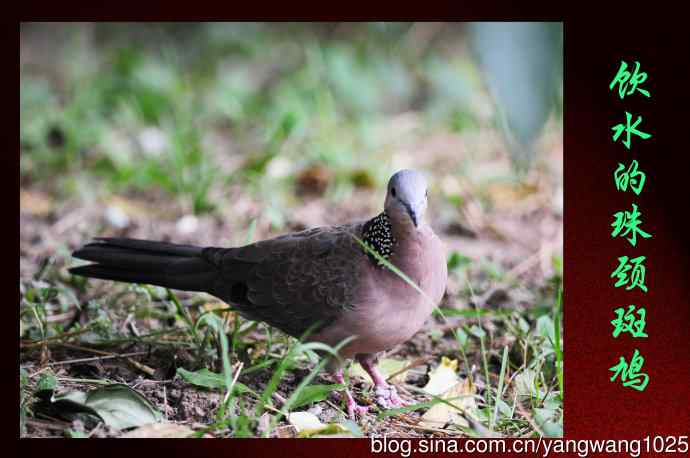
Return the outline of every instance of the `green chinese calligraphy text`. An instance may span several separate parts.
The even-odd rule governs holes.
[[[621,60],[621,64],[616,75],[609,85],[610,90],[613,90],[617,83],[619,85],[618,90],[619,96],[622,100],[626,96],[631,95],[636,91],[649,98],[650,92],[637,86],[645,82],[648,76],[646,72],[639,71],[640,67],[640,63],[636,61],[634,69],[631,74],[631,72],[627,70],[627,63]]]
[[[626,170],[625,164],[619,163],[614,175],[615,184],[618,191],[626,191],[629,187],[635,194],[639,195],[643,189],[646,179],[646,174],[638,169],[638,163],[635,159],[629,165]]]
[[[614,130],[613,139],[615,143],[624,131],[626,134],[625,138],[622,142],[627,149],[630,149],[631,143],[631,135],[634,134],[644,139],[649,139],[652,135],[637,129],[637,126],[642,122],[642,115],[638,116],[635,122],[631,124],[632,114],[626,111],[625,113],[626,117],[626,124],[620,123],[611,128]]]
[[[652,235],[644,231],[639,227],[642,222],[640,218],[641,214],[638,210],[637,205],[633,203],[632,206],[632,211],[619,211],[614,214],[615,219],[611,226],[614,228],[611,234],[612,237],[621,236],[625,237],[629,235],[628,240],[631,245],[635,246],[637,242],[637,235],[643,238],[650,238]]]
[[[614,311],[616,318],[610,322],[615,327],[612,334],[615,339],[622,333],[629,333],[636,338],[640,338],[649,337],[644,331],[646,323],[646,311],[644,307],[637,308],[637,317],[635,314],[636,305],[629,305],[627,311],[622,307],[618,308]]]
[[[644,264],[646,257],[644,256],[639,256],[630,260],[627,256],[618,257],[619,265],[610,276],[612,278],[618,278],[614,286],[619,287],[627,285],[626,290],[631,290],[636,287],[645,292],[648,290],[645,284],[645,274],[646,270]]]
[[[639,372],[644,364],[644,357],[642,357],[637,349],[635,349],[630,363],[628,364],[623,356],[619,357],[619,362],[608,370],[614,372],[614,374],[609,380],[614,381],[620,374],[620,379],[624,387],[630,387],[639,391],[643,391],[649,382],[649,376],[645,373]]]

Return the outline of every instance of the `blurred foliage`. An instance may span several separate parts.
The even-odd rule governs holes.
[[[496,102],[501,123],[514,164],[518,170],[525,171],[532,163],[534,152],[533,145],[554,106],[562,107],[562,102],[558,102],[562,97],[563,58],[562,23],[526,22],[484,22],[471,24],[470,28],[473,45],[479,61],[485,71],[487,83]]]
[[[469,50],[466,24],[408,23],[316,23],[86,24],[72,25],[21,24],[20,110],[21,174],[22,183],[68,179],[78,173],[93,175],[115,191],[160,188],[196,212],[212,211],[225,183],[241,182],[258,191],[276,186],[316,163],[335,171],[334,187],[353,186],[362,181],[361,170],[370,171],[364,182],[380,182],[386,179],[397,134],[386,135],[384,120],[410,113],[420,114],[424,127],[463,133],[499,124],[498,115],[512,126],[517,118],[528,124],[514,127],[521,141],[532,141],[546,116],[542,106],[550,90],[547,63],[542,64],[543,75],[538,72],[523,75],[513,67],[510,71],[522,88],[531,80],[541,87],[503,99],[505,80],[488,80],[506,109],[487,113],[489,98]],[[511,25],[504,24],[500,33],[479,30],[480,44],[486,42],[504,50],[497,55],[483,54],[489,73],[500,74],[506,69],[491,70],[506,52],[516,57],[505,65],[517,65],[515,47],[527,46],[532,54],[546,53],[548,45],[533,50],[532,41],[507,39]],[[59,186],[63,193],[73,191],[75,187]]]

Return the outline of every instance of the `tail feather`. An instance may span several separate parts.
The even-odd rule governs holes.
[[[189,291],[209,291],[218,275],[218,268],[203,256],[203,248],[193,246],[124,238],[97,238],[96,242],[90,243],[73,253],[74,257],[93,262],[92,264],[71,268],[70,272],[74,274],[94,278],[135,283],[142,283]]]
[[[85,246],[101,246],[106,245],[112,247],[117,247],[141,251],[147,251],[166,255],[189,256],[200,256],[204,248],[195,246],[155,241],[127,238],[114,238],[100,237],[93,239],[97,242],[93,242]]]

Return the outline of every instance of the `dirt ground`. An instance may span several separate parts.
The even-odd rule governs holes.
[[[552,257],[562,255],[562,214],[558,205],[560,183],[541,170],[529,182],[530,188],[509,186],[493,189],[496,204],[489,214],[470,201],[464,205],[461,217],[445,214],[432,202],[429,214],[431,224],[447,245],[449,253],[457,251],[477,265],[485,260],[499,267],[511,281],[496,280],[482,266],[469,269],[466,280],[451,275],[442,307],[469,309],[473,296],[480,307],[523,310],[533,307],[541,291],[551,288],[547,281],[553,274]],[[260,204],[235,187],[228,190],[228,199],[233,202],[231,210],[216,216],[187,217],[161,194],[119,196],[116,201],[60,202],[38,184],[21,188],[20,274],[23,284],[39,281],[56,282],[67,280],[68,253],[94,236],[121,236],[162,240],[200,245],[227,245],[240,243],[246,236],[248,215],[259,215]],[[203,364],[190,349],[175,345],[175,333],[170,333],[149,344],[130,339],[121,344],[113,343],[100,350],[122,354],[136,353],[131,359],[151,370],[147,372],[124,358],[102,359],[83,341],[54,340],[49,346],[22,340],[21,365],[30,375],[30,385],[49,364],[61,382],[61,391],[85,385],[71,380],[99,379],[121,382],[140,391],[170,420],[201,431],[211,423],[221,400],[221,393],[194,387],[176,375],[176,368],[199,369]],[[47,321],[61,324],[65,334],[92,321],[100,313],[120,335],[138,335],[174,328],[174,320],[155,318],[154,312],[142,317],[135,306],[142,297],[120,284],[91,280],[74,298],[52,308]],[[457,358],[457,344],[451,330],[461,324],[471,325],[477,318],[437,317],[430,319],[414,338],[387,353],[387,357],[401,358],[412,363],[405,385],[398,388],[406,398],[420,402],[430,399],[405,388],[425,386],[429,372],[445,356]],[[288,218],[287,231],[322,224],[334,224],[375,215],[380,195],[380,189],[358,189],[354,198],[335,207],[322,196],[308,195],[299,199]],[[450,434],[417,427],[419,411],[381,419],[374,413],[364,415],[358,423],[364,435],[383,434],[412,437]],[[118,436],[120,432],[101,426],[92,429],[78,421],[72,424],[55,419],[28,418],[26,437],[61,436],[64,429],[87,431],[91,437]],[[309,408],[325,423],[342,419],[344,414],[336,395]],[[285,375],[273,397],[277,404],[288,397],[310,366],[306,366]],[[230,359],[234,363],[248,357],[247,352],[259,351],[266,332],[262,325],[246,336],[249,343]],[[271,368],[240,375],[238,381],[260,392],[270,378]],[[200,304],[218,302],[209,296],[179,293],[184,306],[197,309]],[[359,402],[370,403],[369,384],[354,376],[351,385]],[[254,235],[256,240],[275,235],[265,219],[259,218]],[[280,437],[292,437],[297,433],[284,419],[269,434]],[[491,348],[498,349],[515,339],[495,328]],[[555,144],[546,162],[560,164],[560,145]],[[481,354],[477,350],[467,355],[471,366],[481,367]],[[93,299],[108,304],[104,309],[86,306]],[[121,214],[113,214],[113,208],[121,208],[126,224],[116,220]],[[334,383],[325,373],[314,383]],[[471,283],[474,295],[468,297],[464,281]],[[163,305],[154,299],[145,308],[154,309]],[[480,392],[485,380],[474,374]],[[460,374],[467,375],[472,368],[460,367]],[[483,325],[491,332],[494,324],[487,320]],[[461,184],[441,182],[441,186],[457,186]],[[492,357],[492,367],[501,363]]]

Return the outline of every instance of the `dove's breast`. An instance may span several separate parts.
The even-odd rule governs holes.
[[[353,334],[357,338],[340,353],[346,358],[358,353],[373,353],[387,350],[410,339],[422,326],[442,297],[446,287],[447,275],[445,251],[440,240],[433,233],[430,228],[419,236],[396,248],[396,253],[389,260],[401,270],[425,292],[422,294],[392,271],[368,261],[363,266],[359,286],[358,297],[353,310],[344,314],[328,328],[323,330],[318,339],[334,345]]]

